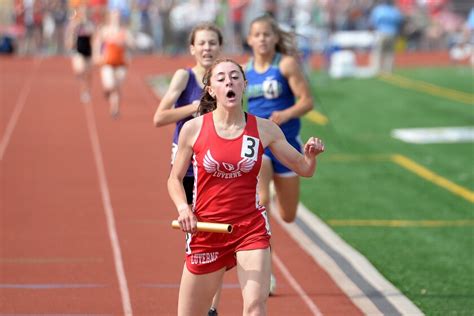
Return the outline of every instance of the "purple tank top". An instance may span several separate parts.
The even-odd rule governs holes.
[[[186,86],[176,102],[175,107],[176,108],[192,103],[193,101],[200,100],[203,89],[199,85],[196,79],[194,72],[190,69],[186,69],[189,74],[189,78]],[[178,138],[183,125],[187,121],[194,117],[190,116],[178,121],[177,120],[173,138],[173,142],[178,145]]]
[[[203,89],[199,85],[195,76],[194,72],[190,69],[186,69],[189,75],[187,84],[185,88],[179,97],[176,102],[175,107],[176,108],[187,105],[193,102],[193,101],[200,100]],[[173,144],[178,144],[178,138],[181,130],[185,122],[193,118],[193,116],[189,116],[185,118],[176,122],[176,126],[174,131],[173,140]],[[191,164],[187,171],[186,177],[193,176],[193,168]]]

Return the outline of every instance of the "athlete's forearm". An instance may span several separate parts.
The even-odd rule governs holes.
[[[305,164],[302,164],[302,166],[306,167],[303,169],[300,175],[300,176],[307,177],[312,177],[316,171],[317,163],[316,157],[309,157],[305,155],[304,158]]]
[[[310,97],[305,97],[298,99],[298,101],[292,106],[285,110],[286,114],[290,119],[294,118],[298,118],[303,116],[309,112],[313,109],[313,99]]]
[[[300,175],[305,177],[309,177],[313,176],[316,171],[317,163],[317,157],[320,153],[324,152],[324,144],[321,139],[314,137],[310,137],[304,146],[303,155],[298,158],[303,161],[300,165],[304,170]]]
[[[168,189],[169,194],[175,206],[178,211],[179,212],[183,207],[188,205],[187,202],[185,191],[182,182],[182,180],[180,180],[176,177],[172,176],[170,176],[167,183]]]
[[[177,108],[173,108],[164,110],[158,110],[155,114],[153,120],[155,126],[158,127],[167,125],[178,121],[193,115],[197,113],[197,105],[192,103],[188,105]]]

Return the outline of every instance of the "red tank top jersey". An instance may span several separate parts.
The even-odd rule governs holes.
[[[263,147],[259,135],[255,116],[246,113],[247,120],[246,125],[241,135],[233,139],[224,139],[216,133],[212,112],[204,115],[200,133],[193,147],[194,152],[193,165],[195,178],[194,191],[194,212],[199,221],[203,221],[229,223],[234,224],[247,217],[252,216],[265,210],[263,206],[258,205],[257,189],[258,175],[262,161]]]

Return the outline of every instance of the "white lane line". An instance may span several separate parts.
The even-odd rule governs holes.
[[[88,129],[94,155],[99,181],[103,205],[106,217],[108,232],[112,247],[116,272],[119,284],[123,310],[125,315],[129,316],[133,315],[128,287],[123,263],[122,256],[115,223],[114,212],[112,207],[108,185],[102,156],[101,152],[99,139],[95,119],[92,109],[93,103],[84,104],[86,115]]]
[[[402,315],[424,315],[422,311],[404,295],[392,284],[361,254],[348,244],[340,237],[326,224],[300,203],[298,206],[297,216],[313,230],[319,236],[338,253],[348,261],[358,272],[361,276],[384,296],[386,300],[392,304]],[[326,254],[330,261],[322,262],[322,256],[318,256],[315,251],[307,251],[332,277],[334,281],[344,290],[357,306],[363,310],[365,314],[377,314],[376,311],[367,308],[376,307],[369,303],[370,299],[359,289],[354,293],[346,285],[353,282],[349,280],[351,276],[345,276],[345,271],[335,272],[341,268]],[[300,243],[303,249],[308,249],[307,245],[311,245],[317,246],[309,240],[307,244]],[[284,225],[287,229],[294,224]],[[359,296],[358,291],[361,291],[362,296]]]
[[[23,86],[18,99],[14,107],[13,112],[7,125],[3,136],[0,143],[0,161],[2,161],[7,147],[21,113],[24,107],[26,100],[30,93],[34,76],[38,68],[41,63],[42,59],[39,58],[34,60],[34,68],[26,82]]]
[[[60,289],[68,289],[91,288],[103,288],[108,285],[102,284],[94,284],[62,283],[40,283],[30,284],[32,283],[27,284],[5,283],[0,283],[0,289],[28,289],[37,290]]]
[[[279,214],[276,214],[272,217],[277,220],[280,224],[306,253],[312,257],[314,261],[322,267],[330,276],[339,287],[365,315],[382,315],[379,309],[374,305],[351,279],[343,272],[335,261],[315,243],[298,227],[296,223],[286,223],[280,218]],[[299,208],[297,212],[301,212]],[[271,212],[272,214],[277,212]]]
[[[272,250],[272,255],[273,261],[282,273],[289,283],[292,288],[297,292],[300,297],[311,311],[313,315],[317,316],[321,316],[323,315],[314,302],[310,299],[308,295],[301,286],[292,275],[277,255],[275,251]]]

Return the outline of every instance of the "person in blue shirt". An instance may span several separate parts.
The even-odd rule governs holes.
[[[156,127],[164,126],[170,124],[175,123],[176,125],[173,137],[172,150],[172,164],[176,153],[179,134],[185,122],[191,119],[196,115],[203,89],[202,79],[206,71],[218,57],[220,54],[223,42],[223,37],[221,32],[218,27],[211,23],[203,23],[195,26],[190,33],[189,38],[189,47],[190,53],[194,56],[196,63],[193,68],[179,69],[174,73],[167,91],[163,95],[154,115],[153,122]],[[193,202],[193,192],[194,178],[192,165],[190,165],[183,181],[187,197],[187,201],[190,206]]]
[[[466,31],[466,41],[471,48],[470,49],[470,53],[471,57],[470,58],[470,62],[471,66],[474,66],[474,7],[471,7],[471,9],[467,18],[465,29]]]
[[[474,7],[472,7],[469,12],[467,19],[466,24],[469,30],[474,30]]]
[[[388,73],[392,72],[394,60],[395,41],[400,31],[404,21],[404,17],[399,9],[394,5],[392,0],[380,0],[379,2],[372,10],[369,17],[369,23],[376,33],[376,41],[372,56],[371,64],[376,72],[384,72]]]
[[[282,30],[274,19],[268,15],[263,15],[253,20],[250,25],[247,42],[251,49],[253,55],[246,66],[248,109],[249,113],[271,120],[279,125],[289,143],[301,153],[302,144],[300,140],[301,117],[313,109],[313,100],[310,88],[301,65],[296,41],[293,33]],[[299,176],[276,159],[270,150],[266,148],[259,177],[258,191],[260,203],[270,210],[270,184],[273,180],[276,195],[274,201],[282,219],[286,222],[294,222],[299,201],[300,181]],[[271,295],[274,291],[275,282],[273,277],[272,282]]]

